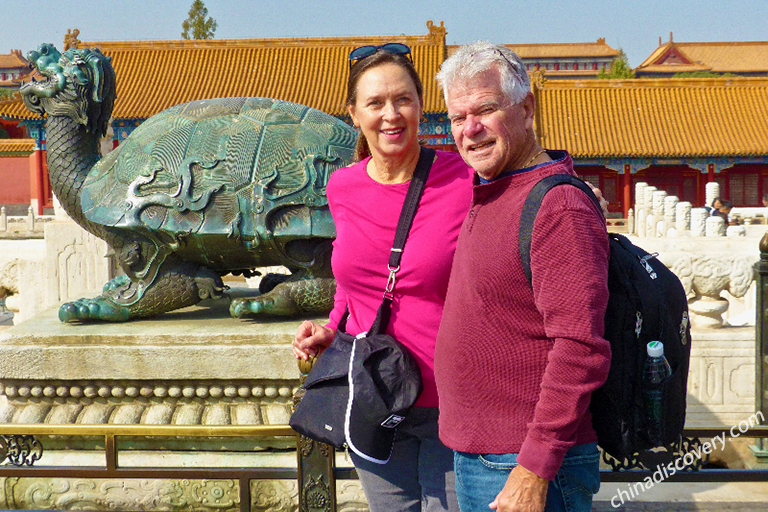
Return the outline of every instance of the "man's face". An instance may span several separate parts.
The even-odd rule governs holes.
[[[448,112],[451,123],[452,134],[462,157],[484,179],[493,179],[504,171],[520,168],[529,156],[527,152],[535,143],[532,129],[534,109],[533,95],[529,93],[521,103],[512,104],[501,88],[499,72],[494,68],[474,78],[455,82],[448,92]]]

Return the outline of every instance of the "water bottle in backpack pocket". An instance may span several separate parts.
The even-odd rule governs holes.
[[[653,341],[647,344],[647,358],[644,366],[642,383],[643,389],[645,416],[648,422],[648,433],[651,443],[657,446],[664,445],[664,404],[665,400],[664,393],[664,384],[672,375],[672,370],[664,355],[664,345],[658,341]]]

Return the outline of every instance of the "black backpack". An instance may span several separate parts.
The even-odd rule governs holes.
[[[593,393],[590,408],[600,447],[607,453],[620,461],[639,461],[649,468],[659,461],[659,454],[646,451],[656,447],[650,438],[641,385],[643,368],[647,356],[646,344],[657,339],[664,344],[664,352],[674,374],[663,383],[663,441],[668,453],[673,452],[681,437],[685,422],[687,381],[690,355],[690,329],[686,294],[678,278],[653,255],[634,245],[623,235],[610,232],[610,254],[608,278],[609,299],[605,319],[605,339],[610,342],[612,354],[609,374],[605,383]],[[524,272],[531,284],[530,258],[531,238],[534,221],[544,196],[551,188],[563,184],[576,186],[588,194],[599,207],[599,202],[588,184],[571,175],[558,174],[543,178],[533,187],[524,204],[519,229],[519,250]]]

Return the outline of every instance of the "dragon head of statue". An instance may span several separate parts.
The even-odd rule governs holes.
[[[87,130],[100,136],[105,135],[116,96],[115,87],[115,73],[111,63],[111,58],[103,55],[97,48],[87,49],[69,49],[62,54],[52,44],[44,43],[39,46],[37,50],[30,51],[27,56],[30,63],[45,80],[40,81],[34,80],[23,85],[20,90],[24,102],[28,109],[40,115],[57,116],[69,116],[85,126]]]

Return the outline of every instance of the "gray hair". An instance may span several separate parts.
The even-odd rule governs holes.
[[[523,64],[518,55],[508,48],[500,45],[494,45],[487,41],[477,41],[477,42],[459,47],[454,54],[444,61],[435,78],[441,87],[447,104],[448,101],[448,92],[454,82],[471,79],[487,71],[495,66],[500,72],[502,90],[514,105],[521,102],[531,90],[530,81]]]

